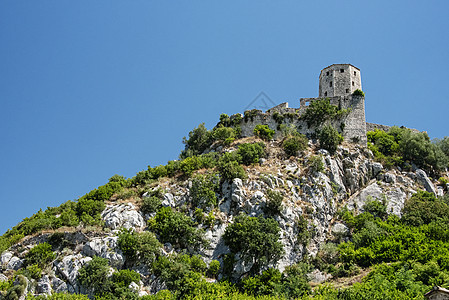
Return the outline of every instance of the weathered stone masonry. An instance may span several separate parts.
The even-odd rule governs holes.
[[[243,137],[252,136],[254,128],[257,124],[267,125],[276,131],[275,138],[281,138],[281,133],[278,129],[278,124],[272,116],[276,113],[285,116],[282,124],[294,126],[301,133],[311,138],[318,128],[308,127],[306,122],[299,117],[304,113],[310,103],[319,99],[325,98],[329,99],[331,104],[343,109],[351,108],[349,114],[339,120],[333,120],[328,122],[341,132],[345,140],[362,144],[366,144],[367,140],[366,135],[366,129],[364,96],[351,94],[357,89],[361,89],[361,77],[359,69],[349,64],[335,64],[326,68],[321,71],[319,85],[319,98],[301,98],[299,108],[290,108],[287,102],[278,105],[266,111],[265,113],[259,110],[253,112],[252,117],[243,121],[241,126]]]

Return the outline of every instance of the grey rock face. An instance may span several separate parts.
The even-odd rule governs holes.
[[[0,282],[4,282],[9,280],[8,279],[5,275],[1,274],[0,275]]]
[[[13,256],[13,253],[6,251],[4,252],[3,252],[0,258],[0,262],[1,266],[6,265]]]
[[[307,274],[308,279],[312,282],[315,283],[322,283],[331,278],[332,278],[332,275],[319,271],[321,270],[316,269],[311,272],[312,273]]]
[[[130,203],[126,204],[114,205],[108,205],[101,215],[105,222],[105,226],[114,230],[122,227],[129,229],[139,229],[145,226],[144,220],[141,214],[137,212],[134,206]]]
[[[174,207],[175,205],[174,197],[173,194],[169,193],[165,193],[163,197],[162,206],[167,207]]]
[[[396,176],[393,174],[389,173],[385,173],[383,176],[383,180],[387,183],[393,183],[393,185],[396,181]]]
[[[114,237],[97,238],[93,239],[85,244],[83,248],[83,254],[90,257],[97,256],[108,259],[111,266],[119,269],[123,266],[125,259],[122,251],[118,248],[117,244],[118,236],[112,236]]]
[[[57,293],[67,292],[68,291],[67,284],[62,280],[56,277],[53,277],[51,280],[52,289]]]
[[[13,256],[8,262],[6,268],[8,270],[14,270],[16,271],[20,269],[23,265],[24,261],[21,259],[15,256]]]
[[[90,257],[84,257],[80,254],[75,255],[70,255],[65,257],[60,261],[54,263],[57,271],[62,278],[70,284],[68,287],[69,292],[79,292],[79,289],[76,278],[77,278],[79,270],[82,266],[93,259]]]
[[[332,227],[332,229],[331,230],[334,235],[338,235],[341,236],[347,234],[349,231],[348,227],[345,225],[341,223],[335,223]]]
[[[36,290],[37,294],[42,294],[51,295],[52,289],[51,281],[50,280],[48,276],[49,275],[44,275],[37,283],[37,285]]]
[[[427,176],[427,175],[424,170],[418,169],[416,172],[417,180],[423,185],[427,192],[430,192],[436,195],[435,187],[434,186]]]
[[[371,183],[373,184],[369,185],[365,188],[354,198],[348,201],[348,202],[347,206],[349,210],[354,210],[363,211],[363,207],[367,200],[382,200],[382,196],[383,190],[376,184],[378,183]]]

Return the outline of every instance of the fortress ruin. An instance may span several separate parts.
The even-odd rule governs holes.
[[[367,125],[365,119],[365,96],[353,92],[362,89],[361,82],[361,73],[359,69],[350,64],[334,64],[321,70],[319,78],[319,97],[315,98],[300,98],[298,108],[290,108],[288,102],[280,104],[264,112],[259,110],[245,111],[245,120],[241,123],[242,137],[252,136],[254,128],[257,124],[267,125],[276,131],[275,138],[279,138],[283,135],[280,131],[280,124],[279,120],[282,119],[282,124],[295,127],[297,131],[311,138],[315,136],[317,130],[322,124],[311,128],[301,117],[308,107],[311,102],[325,98],[329,100],[331,104],[336,106],[340,109],[350,109],[348,114],[341,118],[327,121],[326,124],[330,124],[336,128],[343,136],[345,140],[366,145],[367,141],[366,132]]]

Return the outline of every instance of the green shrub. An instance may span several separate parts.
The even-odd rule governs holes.
[[[255,136],[256,136],[264,140],[266,140],[268,141],[272,139],[275,133],[275,131],[269,128],[268,125],[263,125],[260,124],[256,125],[253,131]]]
[[[260,158],[266,157],[265,146],[263,143],[246,143],[239,145],[237,152],[237,156],[244,165],[249,165],[254,164],[259,162]]]
[[[27,288],[27,280],[23,275],[19,275],[18,274],[17,279],[19,283],[18,285],[11,286],[7,291],[4,297],[5,300],[17,300],[22,299],[22,296],[24,296],[26,288]]]
[[[406,224],[415,226],[419,226],[425,224],[429,224],[434,221],[440,221],[449,222],[449,205],[441,199],[436,198],[433,193],[431,193],[424,191],[419,191],[415,194],[412,197],[405,201],[403,209],[403,216],[401,220]]]
[[[269,189],[268,191],[267,189],[267,196],[268,198],[265,206],[263,210],[266,215],[271,216],[275,216],[281,213],[283,206],[282,207],[283,198],[282,194],[280,192]]]
[[[183,159],[194,155],[198,155],[202,153],[211,145],[212,141],[212,132],[206,129],[204,123],[201,123],[198,127],[189,132],[188,140],[185,136],[183,139],[183,143],[186,145],[180,156]]]
[[[307,245],[311,238],[311,234],[309,230],[308,229],[308,222],[303,216],[299,216],[295,221],[295,223],[297,230],[297,242],[305,246]]]
[[[382,201],[367,199],[363,207],[364,211],[368,212],[374,216],[379,218],[384,219],[387,217],[387,208],[385,199]]]
[[[301,118],[306,121],[309,127],[316,126],[320,126],[318,125],[324,124],[325,121],[340,118],[346,115],[350,112],[350,108],[348,109],[340,109],[336,106],[330,104],[330,100],[327,98],[325,99],[319,99],[311,102],[304,113]]]
[[[36,264],[41,268],[48,264],[50,262],[55,259],[56,255],[52,252],[51,248],[52,248],[50,244],[49,244],[45,242],[37,245],[31,249],[30,250],[26,255],[25,259],[26,263],[28,266]]]
[[[123,269],[124,270],[120,270],[117,272],[113,273],[111,278],[112,282],[121,287],[128,288],[129,285],[133,282],[139,284],[140,280],[140,274],[133,270]]]
[[[299,152],[301,152],[307,149],[308,143],[308,139],[303,135],[296,135],[287,138],[283,141],[282,146],[286,154],[290,156],[297,156]]]
[[[195,207],[200,207],[204,209],[208,208],[212,208],[217,205],[217,201],[216,192],[218,192],[220,179],[217,174],[207,174],[203,175],[199,174],[192,179],[192,185],[190,189],[190,195],[192,203]]]
[[[138,262],[143,263],[150,267],[161,253],[162,246],[153,233],[145,231],[146,232],[137,233],[134,231],[124,229],[120,232],[118,240],[118,245],[120,249],[126,257],[131,263]]]
[[[159,197],[153,196],[149,196],[151,197],[147,197],[143,198],[141,209],[141,210],[144,214],[148,214],[156,212],[162,205],[162,201]]]
[[[359,89],[356,89],[353,93],[352,95],[358,96],[362,96],[364,97],[365,95],[363,91]]]
[[[319,131],[318,136],[320,147],[327,150],[332,154],[334,154],[337,149],[338,145],[342,142],[343,142],[343,137],[339,134],[337,130],[330,125],[326,125]]]
[[[237,135],[234,129],[230,127],[223,127],[222,126],[214,128],[213,133],[213,139],[222,143],[222,144],[229,145],[234,141],[237,136]]]
[[[166,243],[168,242],[180,248],[192,248],[197,249],[208,243],[204,237],[204,231],[195,227],[192,219],[182,213],[173,211],[170,207],[162,207],[157,213],[154,220],[153,230],[158,234],[162,243]]]
[[[239,178],[243,179],[246,178],[246,174],[244,169],[239,164],[236,155],[232,153],[224,153],[220,158],[218,162],[218,168],[220,176],[221,179],[231,181],[235,178]]]
[[[323,159],[321,155],[317,155],[315,156],[311,156],[308,160],[309,169],[313,172],[323,172],[324,170],[324,164]]]
[[[265,219],[261,217],[257,218],[244,215],[240,215],[235,218],[234,223],[228,226],[223,236],[225,242],[233,253],[239,253],[244,261],[249,264],[253,264],[251,268],[250,273],[254,274],[258,273],[260,269],[272,263],[276,263],[283,255],[283,245],[279,242],[280,234],[280,229],[278,224],[274,219],[270,218]]]
[[[79,274],[77,278],[78,281],[82,286],[91,291],[95,294],[101,293],[108,284],[108,280],[109,271],[108,260],[97,256],[94,256],[92,260],[79,269]]]
[[[216,278],[217,274],[218,275],[220,268],[220,262],[217,260],[212,260],[210,263],[206,273],[208,277],[212,278]]]

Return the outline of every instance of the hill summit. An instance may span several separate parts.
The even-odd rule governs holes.
[[[293,109],[284,103],[265,112],[252,110],[230,116],[222,113],[216,126],[209,131],[202,123],[184,138],[185,148],[178,159],[163,165],[147,168],[131,178],[115,175],[105,184],[77,199],[39,212],[24,220],[0,237],[0,297],[4,299],[214,299],[377,299],[423,299],[425,292],[438,293],[449,285],[449,173],[449,137],[431,142],[426,133],[398,127],[378,129],[366,125],[364,117],[364,95],[361,89],[360,70],[351,65],[333,65],[320,72],[320,98],[301,99],[299,108]],[[436,284],[443,288],[431,290]]]

